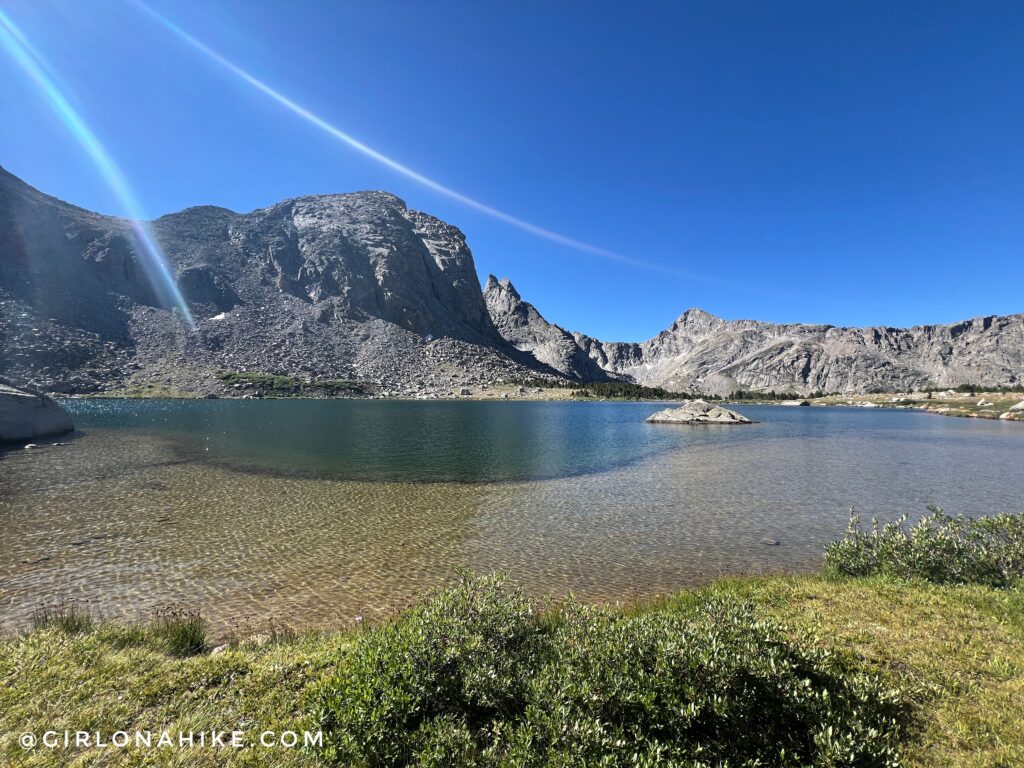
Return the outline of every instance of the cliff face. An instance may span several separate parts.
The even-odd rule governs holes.
[[[250,370],[318,378],[356,378],[392,393],[448,390],[454,384],[552,373],[515,349],[495,329],[481,294],[472,256],[459,229],[409,208],[397,197],[380,191],[298,198],[243,215],[215,207],[195,207],[159,219],[151,225],[196,320],[194,330],[160,301],[137,261],[135,241],[125,221],[91,213],[46,196],[0,169],[0,374],[49,390],[86,391],[107,385],[151,383],[183,389],[210,388],[217,370]]]
[[[210,206],[191,208],[151,223],[195,320],[194,329],[159,296],[139,264],[134,236],[126,221],[93,213],[48,197],[0,168],[0,376],[48,391],[89,391],[112,386],[148,384],[189,391],[219,391],[216,371],[255,371],[321,379],[358,379],[373,391],[407,395],[450,392],[460,386],[556,375],[579,381],[619,379],[670,389],[726,394],[737,389],[811,391],[903,390],[926,385],[1006,385],[1024,381],[1024,315],[979,318],[948,326],[860,329],[723,320],[697,309],[688,310],[668,329],[645,343],[604,342],[550,323],[507,282],[490,278],[483,294],[464,236],[457,228],[409,208],[394,195],[378,192],[302,197],[244,214]]]

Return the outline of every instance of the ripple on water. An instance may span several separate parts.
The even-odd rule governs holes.
[[[585,599],[603,601],[664,593],[724,573],[817,568],[824,543],[843,532],[850,506],[885,517],[921,510],[929,502],[972,514],[1021,510],[1022,481],[1018,473],[1024,430],[1008,431],[998,424],[960,427],[963,421],[916,414],[876,414],[747,408],[763,425],[731,433],[669,427],[654,439],[673,442],[606,469],[503,482],[400,482],[308,477],[305,473],[242,471],[194,452],[195,434],[183,444],[178,431],[96,425],[66,446],[5,453],[0,458],[0,602],[3,628],[24,627],[38,603],[63,598],[93,603],[107,617],[138,618],[173,601],[200,608],[219,633],[242,619],[256,627],[271,620],[294,627],[349,623],[357,613],[372,618],[389,615],[422,593],[451,580],[456,569],[507,570],[534,595],[575,593]],[[630,426],[619,433],[606,412],[585,447],[563,439],[557,450],[593,452],[615,443],[621,457],[639,433]],[[580,466],[577,460],[564,459],[559,467]]]

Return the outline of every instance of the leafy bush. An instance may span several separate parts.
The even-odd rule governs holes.
[[[537,666],[542,637],[530,604],[520,593],[503,594],[501,580],[495,577],[479,580],[465,578],[458,588],[443,592],[428,602],[405,613],[401,619],[367,634],[347,660],[339,676],[329,684],[325,703],[324,730],[330,734],[332,751],[338,756],[360,757],[369,765],[406,765],[413,758],[438,751],[476,753],[480,735],[493,725],[518,719],[528,692],[530,671]]]
[[[865,531],[858,516],[851,514],[851,520],[843,540],[831,543],[826,549],[826,568],[834,573],[852,576],[881,574],[904,578],[921,578],[935,583],[954,584],[976,583],[996,587],[1010,586],[1024,580],[1024,514],[1004,514],[979,518],[951,517],[937,507],[929,506],[928,513],[913,527],[906,527],[906,516],[884,525],[873,519],[870,531]]]
[[[750,605],[733,600],[708,599],[680,612],[628,616],[616,611],[570,605],[557,615],[539,615],[519,592],[504,592],[500,578],[469,579],[407,613],[394,623],[367,633],[341,663],[338,675],[326,684],[318,701],[327,757],[338,764],[374,766],[438,765],[455,766],[681,765],[692,766],[896,766],[895,743],[900,695],[803,635],[794,639],[785,628],[758,616]]]

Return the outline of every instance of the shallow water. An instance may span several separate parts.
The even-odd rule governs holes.
[[[575,593],[588,600],[628,599],[662,593],[724,573],[814,569],[825,543],[843,532],[850,507],[885,518],[922,512],[930,502],[967,515],[1024,510],[1024,424],[948,418],[911,411],[738,406],[759,424],[740,427],[691,427],[642,423],[659,404],[585,403],[310,401],[90,401],[70,401],[80,432],[64,446],[0,453],[0,627],[23,627],[39,603],[67,599],[87,600],[103,615],[135,619],[174,601],[201,608],[219,632],[240,621],[257,628],[271,620],[296,627],[351,622],[355,616],[383,617],[467,567],[480,572],[507,570],[534,595]]]

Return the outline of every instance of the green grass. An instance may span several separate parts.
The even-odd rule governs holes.
[[[160,613],[148,624],[126,625],[97,620],[74,603],[39,610],[33,630],[0,641],[0,764],[17,766],[394,765],[726,765],[767,765],[873,766],[895,764],[894,749],[908,768],[1005,768],[1024,764],[1024,593],[1017,578],[992,578],[1012,571],[1019,516],[963,520],[932,511],[923,524],[863,530],[857,526],[829,551],[829,569],[821,575],[728,579],[649,603],[598,610],[570,602],[538,606],[493,578],[465,580],[379,628],[299,634],[281,632],[216,648],[198,615],[179,608]],[[323,730],[321,749],[92,749],[22,750],[16,737],[24,731],[211,731],[237,728],[249,732]]]
[[[627,382],[609,381],[582,382],[561,378],[541,378],[537,377],[516,381],[522,386],[529,388],[538,387],[544,389],[569,389],[571,397],[578,398],[618,399],[625,400],[687,400],[702,397],[706,399],[721,399],[716,396],[669,391],[662,388],[645,386]]]
[[[322,764],[314,755],[298,750],[249,748],[240,751],[197,747],[191,750],[117,750],[37,749],[25,752],[16,741],[22,731],[99,730],[109,734],[121,729],[180,732],[240,728],[253,732],[303,730],[309,717],[305,708],[309,690],[322,678],[333,673],[336,660],[353,640],[345,634],[307,635],[288,643],[246,644],[218,653],[181,658],[170,654],[163,641],[138,627],[99,623],[91,632],[69,635],[54,626],[0,644],[0,766],[209,766],[313,766]]]
[[[61,601],[54,605],[41,605],[33,612],[32,621],[33,630],[41,630],[51,628],[57,629],[65,634],[72,635],[90,631],[94,626],[94,618],[88,609],[75,601]]]
[[[184,658],[201,654],[208,649],[205,628],[205,623],[199,612],[179,606],[172,606],[157,611],[153,620],[147,628],[150,634],[164,649],[170,655]]]
[[[890,393],[862,394],[837,394],[825,395],[814,401],[814,405],[844,405],[869,402],[881,407],[909,408],[922,408],[932,413],[951,416],[996,419],[1019,421],[1024,419],[1024,411],[1009,410],[1022,400],[1021,394],[1014,394],[1010,387],[998,390],[966,394],[962,391],[948,394],[946,390],[896,394]]]
[[[717,583],[708,591],[745,597],[762,606],[766,611],[843,648],[858,658],[865,669],[874,670],[904,690],[913,708],[903,746],[904,764],[913,768],[1007,768],[1024,764],[1024,723],[1018,714],[1024,697],[1024,596],[1019,589],[998,590],[978,585],[947,586],[918,581],[906,582],[886,577],[856,579],[807,577],[799,578],[765,578]],[[693,600],[685,595],[675,600]]]
[[[687,621],[697,607],[720,599],[748,605],[781,632],[822,649],[839,648],[843,657],[866,674],[877,674],[891,687],[900,689],[911,706],[901,741],[905,766],[925,768],[956,766],[971,768],[1024,765],[1024,723],[1019,715],[1024,695],[1024,594],[1018,589],[998,589],[977,585],[951,586],[881,577],[856,579],[813,577],[765,577],[725,581],[621,612],[624,617],[643,617],[652,622],[647,629],[615,628],[614,611],[593,640],[593,650],[614,654],[616,646],[607,637],[617,631],[633,632],[637,642],[661,631],[662,622]],[[310,766],[326,762],[311,752],[254,748],[237,751],[198,749],[178,752],[22,751],[16,742],[18,732],[86,728],[110,732],[119,728],[189,730],[235,727],[282,730],[308,728],[322,708],[326,680],[337,680],[357,659],[366,657],[369,634],[331,632],[303,635],[261,645],[243,643],[224,652],[182,658],[172,655],[161,639],[142,628],[101,622],[69,634],[58,623],[0,643],[0,765],[79,765],[257,765]],[[549,680],[571,680],[572,666]]]

